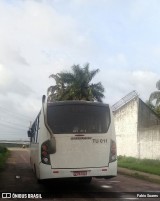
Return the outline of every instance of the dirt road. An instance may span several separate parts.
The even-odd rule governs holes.
[[[65,181],[57,183],[52,181],[42,184],[38,184],[30,166],[29,161],[29,153],[28,149],[14,148],[9,150],[12,152],[9,158],[5,169],[0,175],[0,192],[10,192],[17,193],[15,192],[26,193],[45,193],[48,197],[52,195],[52,199],[54,196],[54,200],[75,200],[79,199],[83,201],[84,200],[106,200],[147,200],[145,199],[138,199],[137,194],[132,192],[156,192],[160,191],[160,185],[129,177],[123,175],[119,175],[115,178],[109,180],[101,179],[96,179],[94,178],[91,184],[69,183]],[[155,200],[150,198],[148,201]]]

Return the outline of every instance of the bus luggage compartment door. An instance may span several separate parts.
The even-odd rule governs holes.
[[[109,162],[110,144],[110,140],[108,139],[107,138],[105,134],[94,135],[77,136],[69,135],[56,137],[56,144],[57,150],[55,154],[50,154],[51,164],[52,168],[87,168],[92,167],[90,168],[108,166]]]

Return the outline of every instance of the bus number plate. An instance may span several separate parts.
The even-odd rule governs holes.
[[[73,176],[87,176],[87,171],[75,171],[74,173],[73,171]]]

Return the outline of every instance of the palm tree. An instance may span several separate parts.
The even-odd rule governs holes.
[[[85,68],[82,68],[78,65],[74,65],[70,68],[72,68],[72,72],[62,72],[55,75],[55,74],[50,75],[50,77],[54,79],[56,81],[56,85],[48,87],[48,101],[50,102],[58,100],[78,100],[95,101],[102,102],[102,98],[104,98],[104,93],[103,95],[104,89],[101,83],[102,82],[99,82],[95,84],[91,83],[91,81],[95,75],[99,72],[99,69],[89,71],[89,65],[88,63],[83,67]]]
[[[158,107],[160,104],[160,79],[158,82],[157,80],[156,87],[158,90],[159,91],[152,92],[150,96],[149,101],[152,105],[153,104],[152,101],[155,100],[156,101],[154,105],[156,107]]]
[[[57,85],[51,86],[49,87],[47,91],[48,97],[48,102],[52,102],[52,100],[56,100],[60,99],[64,91],[64,85],[60,75],[58,74],[55,75],[53,74],[49,76],[49,78],[53,78],[55,80],[56,84]]]

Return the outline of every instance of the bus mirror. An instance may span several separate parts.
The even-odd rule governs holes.
[[[28,130],[28,137],[32,137],[32,133],[31,130]]]
[[[44,94],[42,97],[42,103],[44,103],[46,98],[46,96]]]

